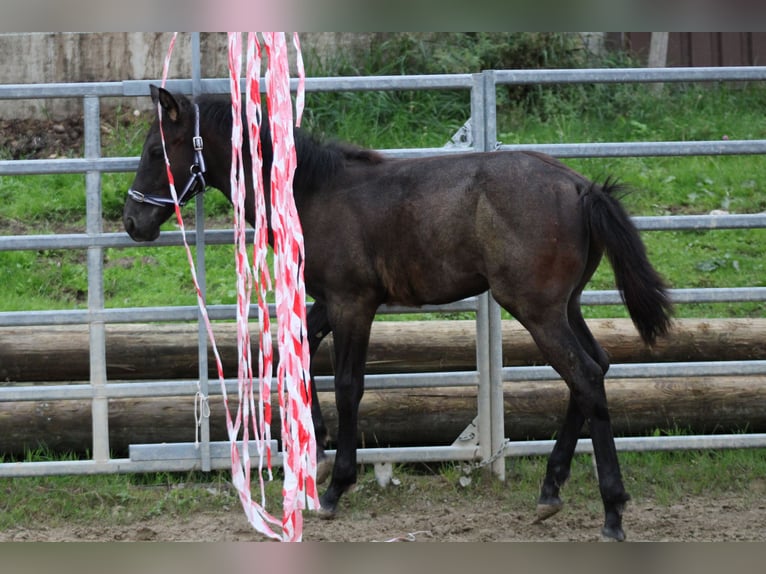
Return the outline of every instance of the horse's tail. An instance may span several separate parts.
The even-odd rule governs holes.
[[[622,188],[608,178],[604,185],[592,184],[589,190],[582,195],[586,215],[589,219],[592,240],[603,247],[614,271],[617,287],[632,319],[643,340],[652,345],[657,337],[666,334],[670,325],[673,310],[665,281],[649,262],[644,245],[636,228],[628,215],[614,194]]]

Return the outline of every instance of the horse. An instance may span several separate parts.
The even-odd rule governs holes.
[[[297,159],[293,193],[304,236],[306,291],[315,301],[308,314],[308,338],[312,355],[325,335],[333,333],[335,366],[334,385],[338,422],[336,452],[329,484],[320,498],[322,516],[335,517],[341,495],[355,484],[357,477],[356,452],[358,409],[364,390],[365,363],[372,321],[380,304],[412,306],[446,303],[487,292],[528,330],[545,358],[569,386],[566,415],[548,460],[536,510],[536,521],[545,520],[563,508],[560,490],[569,476],[575,447],[586,420],[590,428],[604,513],[602,535],[608,539],[625,540],[621,516],[630,497],[624,488],[603,384],[610,360],[587,326],[580,309],[580,295],[606,253],[614,272],[616,285],[641,338],[649,346],[670,329],[673,310],[665,280],[650,264],[643,241],[617,196],[623,186],[610,178],[597,184],[550,156],[530,151],[471,152],[413,159],[390,159],[375,151],[343,142],[323,140],[296,127],[294,135]],[[161,108],[168,155],[175,181],[188,182],[178,198],[182,204],[210,185],[230,199],[231,109],[229,99],[202,95],[195,101],[152,85],[151,100]],[[124,205],[123,223],[131,239],[151,242],[174,211],[162,151],[158,117],[148,131],[134,181]],[[318,464],[325,462],[326,429],[312,385]],[[264,119],[261,134],[264,184],[268,194],[272,151],[268,122]],[[246,158],[246,212],[253,225],[254,200],[250,163]],[[246,141],[243,156],[250,158]]]

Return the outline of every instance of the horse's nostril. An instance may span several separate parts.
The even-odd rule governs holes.
[[[124,221],[124,225],[126,230],[128,234],[132,235],[135,229],[135,222],[133,218],[131,217],[127,217]]]

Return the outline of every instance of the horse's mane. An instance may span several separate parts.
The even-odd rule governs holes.
[[[319,188],[318,184],[336,176],[351,162],[374,164],[384,162],[384,157],[376,151],[352,144],[338,141],[324,141],[314,134],[300,128],[294,128],[294,135],[297,163],[294,179],[295,190],[313,190]],[[201,114],[216,125],[223,131],[228,133],[231,129],[231,110],[230,99],[226,97],[203,95],[197,99]],[[273,156],[273,152],[268,118],[265,114],[261,126],[261,145],[265,169],[270,168]],[[243,154],[249,154],[249,143],[246,137],[243,146]]]

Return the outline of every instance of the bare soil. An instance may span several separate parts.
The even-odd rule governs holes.
[[[309,511],[304,513],[303,541],[383,542],[408,541],[420,542],[561,541],[601,542],[600,530],[602,522],[600,503],[595,500],[569,502],[559,514],[540,524],[533,524],[534,500],[524,507],[512,508],[488,492],[470,500],[463,496],[452,499],[435,500],[430,496],[409,497],[406,507],[382,507],[371,510],[372,504],[365,505],[366,510],[342,509],[334,520],[324,520]],[[629,541],[766,541],[766,502],[749,503],[734,495],[720,497],[688,496],[669,506],[657,504],[650,500],[629,503],[624,516],[624,527]],[[236,504],[219,511],[208,511],[183,517],[160,517],[124,523],[118,519],[84,525],[53,526],[42,523],[30,528],[15,528],[0,532],[0,541],[187,541],[202,542],[263,541],[267,540],[250,526],[240,507]]]
[[[0,150],[7,159],[47,159],[65,156],[82,155],[83,151],[83,130],[81,118],[70,118],[59,121],[31,119],[22,119],[18,120],[0,119]]]

